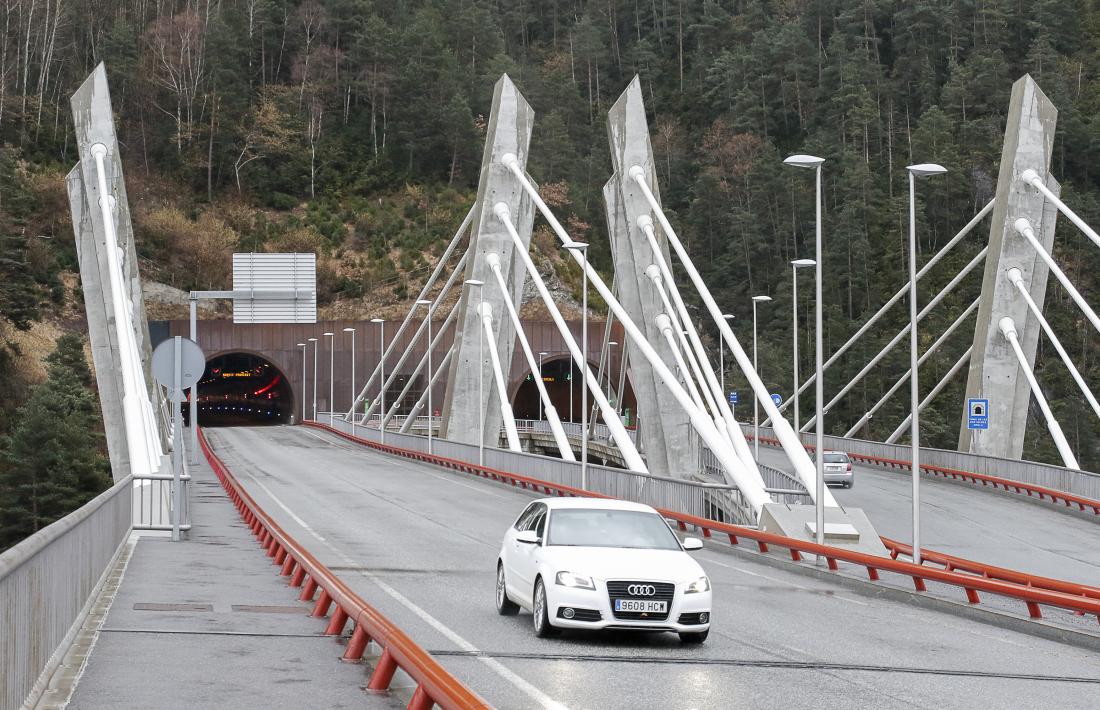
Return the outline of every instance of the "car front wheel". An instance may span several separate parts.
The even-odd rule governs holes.
[[[543,581],[541,577],[536,580],[533,597],[533,620],[535,635],[540,638],[545,638],[553,635],[557,632],[550,623],[548,612],[548,604],[546,592]]]
[[[498,613],[503,616],[515,615],[519,610],[519,606],[509,599],[506,589],[503,563],[498,562],[498,566],[496,586],[496,605]]]

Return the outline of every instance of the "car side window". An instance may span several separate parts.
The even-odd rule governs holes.
[[[539,503],[532,503],[523,511],[517,519],[514,525],[514,529],[518,532],[529,529],[529,525],[532,519],[539,509]]]
[[[544,506],[532,521],[531,527],[536,533],[540,539],[544,538],[545,529],[546,525],[547,511]]]

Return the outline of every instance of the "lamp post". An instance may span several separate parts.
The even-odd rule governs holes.
[[[909,178],[909,289],[910,311],[910,350],[911,437],[912,507],[913,522],[912,561],[916,564],[921,564],[919,509],[919,406],[917,312],[915,195],[915,182],[918,177],[927,177],[945,173],[947,169],[939,165],[930,163],[907,166]]]
[[[354,403],[356,390],[355,374],[356,360],[356,332],[354,327],[347,327],[342,330],[351,334],[352,341],[351,350],[351,402]],[[354,435],[355,423],[354,412],[352,412],[351,420],[353,433]]]
[[[329,339],[328,344],[330,352],[330,395],[328,403],[330,412],[330,427],[333,426],[333,410],[334,388],[334,332],[326,332],[322,335]]]
[[[549,353],[545,352],[539,352],[539,369],[538,376],[541,380],[543,377],[543,357]],[[543,418],[543,407],[542,398],[540,395],[539,400],[538,417],[541,422]]]
[[[309,338],[308,341],[314,343],[314,351],[313,384],[312,411],[313,421],[316,421],[317,415],[317,404],[316,400],[317,392],[317,378],[318,338]]]
[[[478,416],[479,426],[479,465],[484,466],[484,422],[486,405],[483,388],[484,380],[484,328],[479,326],[480,337],[479,342],[478,389],[479,412]],[[464,285],[478,289],[479,304],[477,311],[480,321],[481,306],[483,299],[481,288],[485,283],[477,279],[469,279],[464,281]]]
[[[726,384],[724,366],[724,351],[725,345],[724,340],[724,336],[720,328],[719,330],[719,348],[720,370],[720,376],[722,395],[724,397],[728,396],[726,390],[727,385]],[[732,314],[723,314],[723,318],[731,322],[731,328],[732,326],[732,322],[736,317]],[[732,408],[734,405],[730,404]]]
[[[416,301],[415,305],[428,305],[426,319],[427,356],[428,418],[428,453],[432,454],[432,435],[433,419],[432,412],[431,379],[432,374],[431,359],[432,340],[431,329],[431,321],[433,313],[433,301],[426,299],[420,299]]]
[[[798,311],[797,278],[798,268],[815,266],[817,262],[812,259],[798,259],[792,261],[792,308],[793,382],[794,429],[797,433],[800,429],[799,396],[799,367],[798,344]]]
[[[307,390],[306,375],[306,353],[307,343],[298,343],[297,346],[302,348],[302,390],[301,394],[302,406],[302,421],[306,421],[307,415],[306,394]]]
[[[385,444],[385,431],[382,422],[386,412],[385,393],[385,370],[384,366],[385,354],[385,332],[384,328],[385,320],[381,318],[374,318],[369,322],[378,324],[380,328],[380,411],[382,415],[380,419],[380,437],[381,443]]]
[[[572,242],[563,246],[567,249],[580,253],[582,261],[582,369],[582,380],[585,384],[582,393],[581,433],[582,437],[581,466],[581,489],[587,490],[588,429],[587,425],[588,413],[588,404],[587,381],[584,371],[587,367],[588,349],[587,304],[588,287],[587,270],[587,253],[588,243]]]
[[[815,424],[816,431],[815,466],[816,489],[815,494],[815,541],[819,544],[824,544],[824,515],[823,500],[825,492],[824,477],[823,360],[822,241],[822,194],[821,167],[825,159],[810,155],[792,155],[784,161],[787,166],[815,170],[815,257],[813,261],[815,268]],[[797,420],[798,414],[798,386],[796,382],[794,393],[795,401],[795,433],[800,436]],[[795,264],[793,268],[797,270],[800,266]],[[818,564],[822,561],[819,555]]]
[[[765,295],[752,296],[753,310],[753,368],[759,377],[758,359],[757,356],[757,307],[758,303],[769,302],[772,298]],[[759,400],[754,390],[754,457],[758,462],[759,458]]]

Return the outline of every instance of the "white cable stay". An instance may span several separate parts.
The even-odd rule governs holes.
[[[1063,202],[1054,192],[1049,189],[1043,180],[1034,169],[1027,169],[1021,174],[1019,179],[1025,183],[1032,186],[1041,192],[1093,242],[1096,246],[1100,247],[1100,235]]]
[[[970,346],[928,394],[918,403],[918,413],[922,412],[956,375],[969,360],[972,354],[973,346]],[[890,444],[895,443],[904,433],[910,430],[911,412],[884,442]]]
[[[844,434],[845,439],[851,437],[862,428],[865,423],[872,418],[877,411],[908,381],[912,371],[908,369],[876,403],[864,413],[856,424]],[[934,343],[918,358],[918,368],[945,343],[959,326],[971,315],[976,311],[981,299],[975,299],[969,307],[965,309]]]
[[[909,332],[911,324],[907,324],[824,406],[823,411],[827,412],[860,382],[896,345],[902,341]],[[984,260],[988,247],[985,247],[916,315],[918,324],[929,313],[980,263]],[[816,414],[802,427],[801,431],[806,432],[816,421]]]
[[[394,417],[417,378],[427,363],[429,350],[434,351],[457,315],[459,303],[455,302],[442,325],[434,335],[428,346],[412,373],[408,376],[408,380],[390,408],[380,422],[380,428],[387,426],[390,420]],[[410,349],[420,340],[414,339],[409,345]]]
[[[677,367],[682,376],[682,380],[687,389],[696,410],[701,414],[705,415],[706,410],[701,398],[696,384],[689,372],[679,343],[673,332],[672,321],[666,313],[658,313],[654,320],[656,326],[667,342]]]
[[[530,371],[543,404],[543,414],[549,424],[560,454],[565,461],[576,461],[573,451],[557,411],[546,388],[538,362],[533,352],[506,284],[501,270],[500,255],[491,253],[485,258],[493,274],[507,311],[515,330]]]
[[[812,498],[816,500],[817,482],[816,469],[800,440],[789,424],[779,413],[766,386],[760,378],[713,298],[652,191],[646,181],[644,169],[636,165],[630,168],[628,174],[638,185],[662,227],[669,242],[715,323],[729,345],[737,363],[766,412],[774,421],[773,430],[796,472]],[[822,507],[837,507],[836,501],[826,487],[822,502]],[[712,448],[712,452],[719,453]]]
[[[514,253],[519,255],[531,279],[544,303],[570,354],[575,367],[581,372],[582,377],[599,409],[606,425],[623,458],[625,466],[630,470],[641,472],[648,472],[646,465],[617,414],[604,395],[602,388],[566,323],[543,280],[536,268],[511,219],[507,203],[498,203],[494,208],[494,213],[504,226],[515,246]]]
[[[464,238],[477,206],[476,202],[469,210],[444,252],[439,259],[433,272],[421,290],[414,302],[424,299],[441,274],[459,242]],[[356,409],[366,396],[383,366],[389,354],[404,333],[413,316],[415,305],[406,315],[397,332],[393,337],[388,348],[384,349],[378,363],[354,401],[345,416],[345,420],[350,420]],[[455,271],[460,271],[462,267],[456,267]]]
[[[483,336],[490,347],[484,348],[489,352],[491,364],[496,386],[497,396],[508,443],[509,449],[515,452],[522,452],[518,434],[517,427],[507,393],[507,387],[496,345],[497,341],[493,328],[493,311],[491,303],[482,301],[479,305],[478,309],[483,331]]]
[[[829,368],[875,325],[882,316],[908,293],[909,285],[908,281],[834,353],[823,364],[823,372]],[[941,249],[918,271],[916,277],[918,282],[959,242],[983,219],[992,211],[994,202],[991,200]],[[800,395],[816,380],[816,373],[811,373],[809,377],[799,385],[798,391]],[[781,403],[779,410],[783,412],[794,399],[793,395]],[[767,426],[771,418],[763,420],[762,426]]]
[[[702,411],[709,411],[709,415],[713,418],[719,417],[715,407],[713,407],[709,391],[700,392],[700,387],[705,386],[699,368],[687,340],[685,331],[674,311],[665,288],[658,267],[652,263],[645,270],[660,298],[665,310],[657,318],[658,329],[663,332],[660,318],[666,319],[665,325],[675,337],[677,349],[681,356],[677,361],[677,365],[693,399]],[[706,394],[706,404],[703,403],[703,394]]]
[[[1031,313],[1038,321],[1084,396],[1089,403],[1097,417],[1100,417],[1100,405],[1061,343],[1028,291],[1027,287],[1023,281],[1022,272],[1016,267],[1008,269],[1007,276],[1009,280],[1018,290],[1026,302]]]
[[[388,377],[383,376],[382,390],[387,393],[400,376],[401,369],[411,354],[415,343],[419,342],[427,327],[427,319],[422,319],[416,330],[395,364],[391,369]],[[449,276],[436,298],[433,308],[447,295],[456,281],[463,273],[463,268],[469,256],[468,249],[462,256]],[[365,422],[381,403],[381,397],[374,399],[366,410],[361,420]],[[389,346],[385,351],[383,358],[387,357],[397,346],[401,332],[399,328],[398,334],[392,337]],[[410,310],[403,323],[402,328],[411,321],[413,315],[420,304],[419,299],[410,306]]]
[[[1000,319],[999,325],[1001,332],[1012,348],[1015,354],[1020,368],[1028,381],[1032,392],[1045,418],[1051,435],[1066,467],[1073,469],[1080,469],[1078,462],[1037,381],[1031,366],[1026,357],[1019,343],[1018,336],[1014,322],[1010,317]]]
[[[399,433],[406,433],[412,425],[419,413],[425,405],[429,391],[435,386],[437,382],[446,371],[454,352],[453,344],[440,362],[434,374],[431,375],[428,385],[406,418],[399,430]],[[429,427],[434,426],[434,412],[429,412],[428,417]]]
[[[625,332],[689,417],[693,427],[697,431],[739,488],[754,512],[758,514],[764,504],[771,501],[761,478],[744,466],[725,437],[714,425],[712,420],[696,408],[687,393],[618,300],[583,256],[570,249],[575,262],[586,272],[589,282],[598,292],[623,326]],[[518,165],[518,161],[512,153],[502,157],[502,163],[509,168],[540,211],[563,245],[575,243],[542,199],[534,185]]]
[[[1084,299],[1065,274],[1038,240],[1029,221],[1024,218],[1019,218],[1014,223],[1014,228],[1017,233],[1024,237],[1056,277],[1096,330],[1100,331],[1100,318]]]

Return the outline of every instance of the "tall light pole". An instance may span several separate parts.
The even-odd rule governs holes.
[[[329,338],[328,345],[330,352],[330,395],[328,404],[330,412],[330,428],[334,424],[333,418],[334,380],[334,332],[325,332],[322,336]]]
[[[385,430],[381,419],[385,417],[386,410],[385,403],[385,370],[384,366],[385,354],[385,335],[384,326],[385,320],[381,318],[374,318],[369,322],[378,324],[380,327],[380,409],[381,414],[380,423],[380,437],[381,443],[385,444]]]
[[[724,366],[724,349],[725,347],[724,336],[720,328],[719,333],[719,348],[720,370],[720,377],[722,393],[722,396],[728,396],[726,392],[726,384]],[[732,322],[736,317],[732,314],[723,314],[723,318],[731,322],[731,328],[732,326]]]
[[[427,305],[426,323],[427,331],[426,335],[428,383],[428,454],[432,454],[432,429],[433,423],[432,412],[431,385],[430,385],[432,373],[431,362],[431,351],[432,345],[431,322],[433,311],[433,301],[426,299],[420,299],[415,302],[415,305]]]
[[[479,466],[484,466],[484,422],[486,406],[483,387],[484,381],[484,327],[478,327],[481,334],[479,341],[478,387],[479,417]],[[481,287],[485,285],[483,281],[475,279],[464,280],[464,285],[477,289],[479,303],[477,311],[480,321],[481,305],[483,299]]]
[[[822,170],[823,158],[805,154],[789,156],[784,162],[788,166],[815,170],[815,257],[813,261],[815,268],[815,424],[816,432],[815,455],[815,541],[819,544],[824,544],[824,513],[823,500],[825,493],[824,472],[823,369],[823,356],[822,237]],[[799,434],[798,415],[798,386],[796,381],[794,392],[795,402],[795,434]],[[793,261],[795,271],[800,265]],[[795,366],[797,374],[797,353]]]
[[[314,343],[313,378],[313,390],[312,405],[313,421],[316,421],[317,415],[317,404],[316,400],[317,394],[317,378],[318,344],[318,338],[309,338],[308,341]]]
[[[758,303],[769,302],[772,298],[765,295],[752,296],[753,310],[753,368],[759,377],[757,337],[757,307]],[[759,397],[754,393],[754,457],[758,462],[759,458]]]
[[[302,348],[302,389],[301,393],[302,407],[302,421],[306,420],[307,416],[306,393],[307,393],[306,372],[306,353],[307,343],[298,343],[297,346]]]
[[[911,451],[913,536],[912,545],[912,559],[915,564],[921,564],[919,505],[919,408],[917,312],[915,188],[916,178],[944,174],[947,169],[937,164],[918,164],[907,167],[909,178],[909,270],[910,334]]]
[[[798,343],[798,311],[797,278],[798,268],[815,266],[817,262],[812,259],[798,259],[792,261],[792,309],[793,381],[793,398],[794,414],[793,419],[794,429],[797,433],[800,429],[799,396],[799,366]]]
[[[580,252],[582,259],[582,344],[581,348],[582,356],[582,382],[586,383],[582,390],[581,445],[581,490],[587,490],[588,429],[587,425],[588,413],[588,398],[586,373],[588,352],[587,301],[588,290],[587,267],[587,253],[588,243],[572,242],[563,246],[567,249]]]
[[[351,397],[351,402],[354,402],[356,391],[356,378],[355,374],[356,366],[356,331],[354,327],[347,327],[342,330],[351,334]],[[351,418],[353,434],[354,434],[355,422],[354,411]]]
[[[543,377],[543,357],[549,353],[545,352],[539,352],[539,369],[538,376],[541,380]],[[541,422],[543,418],[543,407],[542,398],[540,395],[539,399],[538,418]]]

